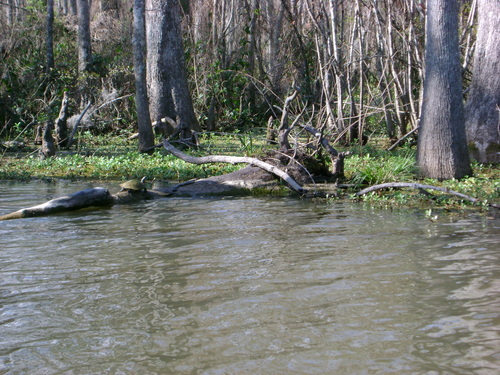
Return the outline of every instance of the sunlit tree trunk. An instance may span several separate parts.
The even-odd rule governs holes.
[[[140,152],[148,152],[154,144],[154,135],[152,130],[147,93],[146,74],[146,65],[145,61],[146,53],[145,13],[145,4],[144,0],[134,0],[133,15],[133,38],[134,60],[135,86],[135,98],[137,113],[138,129],[139,133],[138,146]]]
[[[282,50],[281,45],[282,45],[284,12],[282,1],[268,0],[266,8],[266,15],[269,26],[269,37],[267,57],[268,74],[272,90],[278,95],[282,94],[281,80],[284,73],[283,69],[285,60],[281,53]]]
[[[152,120],[160,122],[162,118],[169,116],[173,117],[175,112],[171,95],[169,95],[168,74],[166,69],[163,65],[162,52],[167,48],[164,27],[165,29],[165,16],[161,5],[163,0],[146,0],[146,9],[148,9],[145,18],[146,22],[147,48],[147,79],[150,115]],[[169,129],[169,133],[173,133],[173,129]]]
[[[160,123],[162,118],[169,117],[177,121],[176,129],[169,127],[163,130],[166,136],[179,133],[182,138],[189,138],[192,129],[198,129],[198,125],[194,111],[192,101],[188,87],[182,38],[179,4],[177,0],[146,0],[147,61],[148,95],[149,93],[151,119]]]
[[[78,70],[80,74],[91,70],[92,64],[91,37],[90,32],[90,17],[89,0],[77,0],[78,16]]]
[[[500,54],[500,28],[500,0],[480,0],[478,4],[478,24],[477,39],[474,56],[474,63],[472,81],[468,98],[465,108],[466,116],[466,126],[470,153],[472,157],[482,163],[500,163]]]
[[[472,174],[466,142],[465,126],[462,97],[461,70],[458,37],[458,0],[428,0],[427,5],[424,95],[418,143],[417,163],[421,174],[426,177],[441,179],[461,178]]]
[[[46,34],[47,32],[46,39],[46,73],[49,75],[54,68],[54,63],[53,40],[53,34],[54,12],[54,0],[47,0],[47,17]]]

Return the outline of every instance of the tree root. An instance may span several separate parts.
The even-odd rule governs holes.
[[[469,196],[446,188],[429,185],[420,184],[416,183],[385,183],[372,186],[364,189],[355,194],[356,196],[360,196],[368,193],[373,191],[388,188],[401,188],[405,187],[424,190],[426,189],[430,189],[443,192],[454,195],[468,201],[472,202],[476,204],[481,204],[483,203],[480,199]],[[500,209],[500,205],[491,203],[487,203],[488,206],[495,208]]]

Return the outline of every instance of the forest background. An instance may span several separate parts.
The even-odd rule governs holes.
[[[403,138],[410,150],[419,123],[424,71],[425,31],[425,2],[413,0],[383,1],[243,0],[181,1],[183,41],[188,79],[197,121],[205,132],[259,134],[268,139],[279,125],[285,98],[295,89],[300,93],[290,107],[290,114],[322,131],[332,144],[352,147],[365,145],[386,148]],[[79,114],[88,103],[92,103],[94,111],[81,126],[86,135],[126,139],[137,130],[134,90],[132,1],[93,0],[90,7],[92,54],[92,68],[83,73],[78,67],[77,41],[78,27],[76,0],[56,0],[53,33],[54,68],[47,70],[47,2],[39,0],[6,0],[1,2],[0,59],[2,74],[0,82],[0,140],[35,140],[36,126],[57,117],[65,93],[69,93],[69,114]],[[460,0],[459,33],[464,99],[470,86],[477,27],[476,0]],[[357,176],[357,180],[370,183],[366,178]]]

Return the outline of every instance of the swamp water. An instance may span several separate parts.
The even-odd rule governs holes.
[[[199,199],[171,198],[103,210],[83,211],[45,217],[0,222],[0,374],[424,374],[500,374],[500,274],[499,219],[474,215],[431,222],[422,212],[379,210],[346,203],[321,204],[297,199],[247,197]],[[5,183],[0,183],[0,215],[86,188],[86,184]]]

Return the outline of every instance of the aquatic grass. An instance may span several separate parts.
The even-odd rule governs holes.
[[[265,139],[265,134],[260,130],[258,129],[253,131],[226,133],[218,132],[205,132],[199,134],[199,139],[201,144],[201,148],[200,152],[204,154],[218,154],[239,155],[243,155],[247,156],[259,154],[265,149],[269,147]]]
[[[371,185],[389,182],[400,181],[405,181],[412,180],[415,175],[415,159],[413,154],[409,153],[402,155],[391,155],[386,153],[382,156],[376,157],[370,154],[362,155],[353,155],[347,158],[345,163],[346,177],[349,182],[356,185]]]
[[[170,180],[187,180],[193,178],[202,178],[233,171],[239,167],[227,164],[199,165],[189,164],[170,155],[163,155],[159,152],[152,155],[147,155],[136,152],[129,152],[122,155],[110,156],[102,156],[92,155],[88,156],[77,154],[60,156],[43,160],[33,156],[7,161],[0,166],[0,179],[26,179],[27,174],[33,178],[95,179],[108,180],[119,180],[133,178],[140,178],[145,176],[149,179]]]

